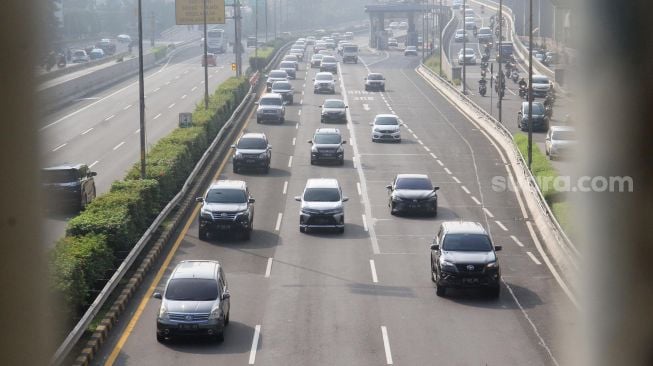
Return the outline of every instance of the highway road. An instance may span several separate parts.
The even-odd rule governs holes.
[[[66,107],[45,117],[38,130],[41,150],[40,155],[42,167],[65,163],[87,163],[98,175],[95,179],[98,194],[106,192],[114,181],[123,178],[125,174],[140,158],[138,77],[134,76],[94,95],[89,95]],[[204,97],[204,71],[200,61],[201,51],[197,44],[193,43],[176,50],[165,64],[145,72],[146,118],[146,138],[148,148],[177,127],[179,112],[193,112],[195,105]],[[75,214],[71,212],[50,212],[45,219],[45,246],[50,247],[54,241],[63,236],[67,220]],[[236,74],[231,69],[234,55],[230,53],[218,55],[218,67],[209,67],[209,89],[211,93],[222,81]]]
[[[319,106],[329,95],[313,95],[311,81],[316,71],[302,67],[294,83],[296,105],[288,106],[284,125],[257,125],[251,115],[242,132],[266,132],[274,149],[270,174],[233,174],[228,156],[215,174],[216,179],[245,179],[256,202],[255,228],[250,241],[227,238],[198,240],[197,206],[159,267],[147,278],[92,363],[96,365],[252,365],[435,365],[558,365],[564,357],[565,336],[574,325],[574,309],[546,265],[542,253],[536,248],[537,232],[523,206],[522,197],[510,191],[497,191],[492,188],[491,177],[510,174],[504,157],[483,133],[414,72],[419,59],[388,52],[376,52],[363,47],[359,64],[340,65],[337,94],[349,104],[350,122],[339,126],[347,141],[344,166],[312,166],[309,161],[310,147],[306,142],[320,125]],[[156,318],[160,302],[151,296],[154,291],[162,291],[171,269],[182,259],[214,259],[223,263],[231,291],[231,320],[222,343],[191,338],[160,345],[155,338]],[[429,275],[429,245],[441,220],[478,220],[504,248],[499,254],[504,279],[499,300],[491,300],[473,291],[450,291],[445,299],[437,296]],[[298,229],[299,204],[292,197],[301,194],[307,179],[317,177],[336,177],[350,201],[346,203],[346,233],[300,233]],[[385,187],[397,173],[426,173],[441,188],[437,218],[392,216],[389,212]],[[369,122],[379,113],[396,113],[406,124],[400,144],[371,143]],[[364,92],[363,80],[368,71],[382,72],[387,78],[387,93]]]

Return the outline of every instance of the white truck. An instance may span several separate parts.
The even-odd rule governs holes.
[[[207,31],[207,52],[212,53],[225,53],[225,42],[224,29],[215,28]]]
[[[347,45],[343,45],[342,58],[343,63],[351,62],[356,63],[358,62],[358,54],[359,48],[357,45],[349,44],[345,44]]]

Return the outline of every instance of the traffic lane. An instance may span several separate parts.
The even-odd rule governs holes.
[[[445,147],[454,145],[457,140],[464,146],[463,137],[471,141],[469,147],[472,153],[482,157],[493,156],[494,164],[489,164],[479,161],[475,164],[469,159],[459,159],[460,150],[454,149],[454,155],[444,149],[438,157],[448,171],[476,171],[472,180],[467,182],[464,177],[459,178],[452,174],[461,184],[458,190],[450,191],[441,191],[440,198],[450,197],[447,193],[459,194],[466,193],[465,200],[457,200],[456,210],[458,211],[476,203],[477,207],[468,213],[462,213],[459,217],[470,218],[483,222],[494,236],[498,233],[510,232],[517,227],[522,229],[515,237],[520,243],[524,243],[531,253],[522,252],[515,258],[534,268],[541,265],[532,260],[531,256],[538,256],[523,226],[523,216],[518,208],[515,196],[509,192],[496,192],[490,188],[487,182],[488,173],[496,175],[505,169],[501,158],[490,148],[490,144],[474,125],[467,123],[456,123],[451,127],[440,130],[432,128],[429,121],[418,118],[413,119],[413,106],[424,103],[425,95],[407,92],[408,93],[395,93],[391,106],[396,104],[397,113],[420,137],[424,136],[424,146],[432,146],[431,141],[446,140],[433,144]],[[439,116],[444,119],[463,121],[462,116],[453,108],[449,106],[450,113],[441,112],[447,104],[439,95],[422,83],[418,86],[419,78],[415,74],[413,82],[409,81],[410,74],[400,71],[398,77],[394,78],[392,72],[386,75],[388,82],[394,84],[397,90],[422,90],[434,103],[433,110],[426,115]],[[522,277],[529,283],[516,285],[527,290],[522,291],[522,301],[528,302],[547,301],[551,303],[563,296],[557,287],[553,288],[554,295],[541,301],[529,293],[536,293],[527,289],[543,281],[528,281],[530,277]],[[543,313],[542,322],[551,321],[561,308],[554,306],[540,308],[546,309]],[[379,230],[379,235],[392,235],[390,225],[384,221],[383,228]],[[487,197],[500,196],[497,200],[498,205],[487,205]],[[475,182],[479,182],[483,195],[471,191]],[[537,292],[544,294],[552,293],[552,288],[547,288]],[[426,235],[417,229],[411,231],[411,235]],[[545,269],[539,269],[546,278],[552,279]],[[481,200],[488,211],[480,209]],[[391,250],[402,252],[396,245]],[[376,166],[372,171],[379,172]],[[380,239],[380,245],[383,249],[383,243]],[[446,131],[456,132],[452,135]],[[408,224],[400,227],[407,228]],[[386,157],[384,164],[388,164]],[[404,250],[410,252],[410,248]]]

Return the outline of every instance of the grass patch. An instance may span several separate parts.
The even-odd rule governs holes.
[[[434,55],[427,58],[427,59],[424,63],[426,66],[434,72],[438,74],[440,74],[440,56],[438,55]]]

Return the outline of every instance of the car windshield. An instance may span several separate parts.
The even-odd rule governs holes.
[[[294,68],[294,63],[290,62],[281,62],[280,65],[281,68]]]
[[[209,190],[205,199],[205,202],[210,203],[246,203],[247,199],[245,191],[239,189],[219,188]]]
[[[320,144],[340,144],[341,140],[341,136],[337,134],[316,134],[313,139],[315,143]]]
[[[322,54],[316,54],[311,57],[315,60],[320,60],[325,56]]]
[[[287,73],[284,71],[272,71],[270,74],[270,78],[285,78],[287,77]]]
[[[340,197],[339,190],[335,188],[307,188],[304,193],[304,201],[315,202],[336,202],[340,201]]]
[[[346,52],[353,52],[358,51],[358,46],[344,46],[343,49]]]
[[[465,31],[461,29],[457,29],[459,30],[456,30],[456,34],[459,35],[463,35]]]
[[[165,298],[168,300],[185,301],[208,301],[217,300],[219,293],[217,281],[210,279],[186,278],[170,279],[165,294]]]
[[[316,76],[316,80],[328,81],[333,80],[333,76],[330,74],[319,74],[317,75]]]
[[[345,108],[345,105],[343,101],[339,100],[326,100],[324,104],[324,107],[327,108]]]
[[[491,30],[488,28],[482,28],[480,29],[479,29],[478,33],[481,34],[491,34]]]
[[[275,82],[272,87],[272,89],[279,90],[290,90],[291,88],[291,84],[287,82]]]
[[[392,116],[383,116],[381,117],[377,117],[375,120],[374,124],[377,125],[398,125],[399,123],[396,117]]]
[[[283,105],[283,102],[281,98],[261,98],[259,105],[270,106],[279,106]]]
[[[564,141],[574,141],[576,140],[576,136],[575,131],[554,131],[552,134],[552,138],[553,140]]]
[[[264,140],[260,138],[242,138],[238,141],[237,148],[240,149],[266,149],[267,147],[267,142]]]
[[[74,170],[71,169],[67,170],[42,170],[42,179],[44,183],[65,183],[76,182],[78,178],[78,173]]]
[[[329,62],[333,63],[337,62],[336,58],[331,56],[325,56],[322,60],[322,62]]]
[[[396,181],[396,189],[417,190],[433,190],[433,187],[429,179],[425,178],[401,178]]]
[[[410,50],[416,50],[416,47],[414,46],[409,46],[405,49]]]
[[[442,246],[442,250],[449,251],[459,251],[482,252],[492,251],[492,245],[488,236],[483,234],[447,234],[444,239]]]
[[[369,80],[383,80],[383,76],[380,74],[369,74],[367,78]]]
[[[533,103],[533,114],[537,115],[541,115],[544,114],[544,107],[542,103]],[[524,107],[524,114],[528,114],[528,104],[525,104]]]
[[[547,77],[543,77],[533,76],[533,83],[536,84],[548,84],[549,82],[548,78]]]

